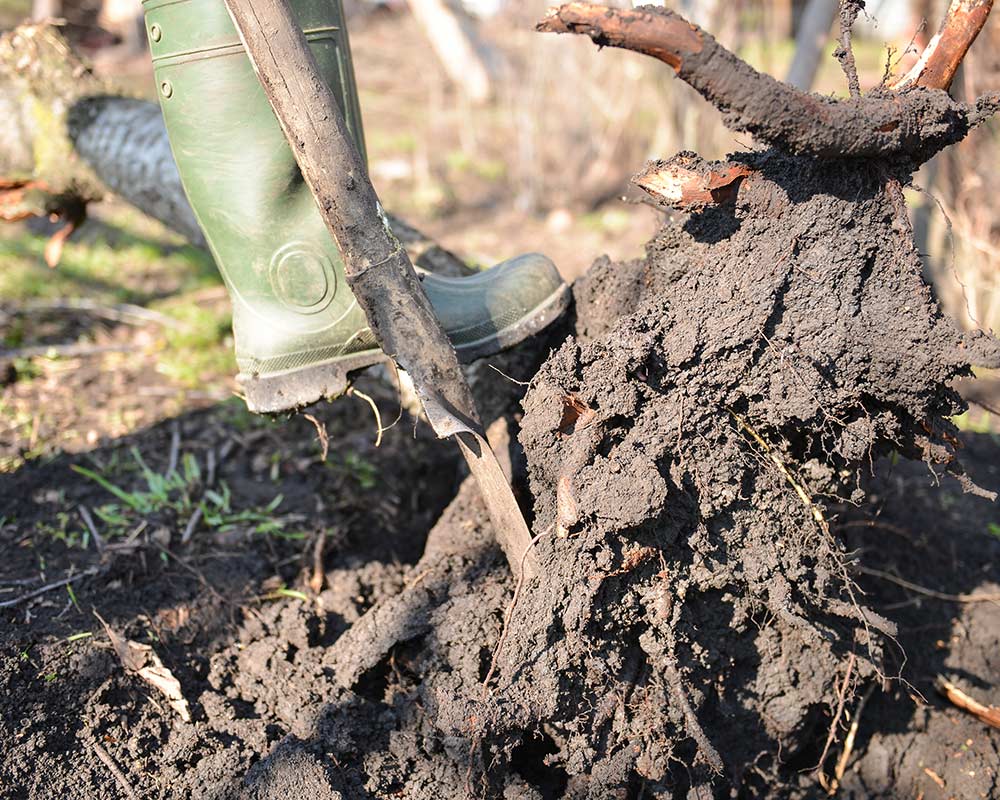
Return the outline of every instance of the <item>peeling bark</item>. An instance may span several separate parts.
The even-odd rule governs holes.
[[[746,165],[729,163],[709,164],[693,153],[681,153],[668,160],[649,162],[643,172],[633,178],[633,183],[659,202],[678,210],[689,212],[724,203],[734,199],[742,180],[753,173]]]

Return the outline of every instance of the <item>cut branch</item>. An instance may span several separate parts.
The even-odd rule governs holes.
[[[892,88],[899,89],[915,86],[948,90],[959,67],[966,55],[969,48],[976,39],[984,26],[992,8],[993,0],[952,0],[938,33],[934,36],[915,65],[892,84]]]
[[[621,10],[575,2],[554,10],[535,27],[542,32],[586,34],[598,45],[629,49],[661,60],[723,113],[725,124],[734,131],[748,131],[765,142],[787,151],[826,157],[902,157],[921,162],[946,146],[962,139],[983,115],[975,108],[953,101],[943,93],[916,87],[904,92],[877,91],[860,98],[842,101],[805,93],[760,72],[718,43],[714,38],[672,11],[653,7],[631,10]]]

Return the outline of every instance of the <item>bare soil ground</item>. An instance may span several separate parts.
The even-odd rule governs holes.
[[[91,570],[74,581],[2,610],[0,737],[6,749],[0,775],[5,797],[394,797],[591,797],[700,796],[825,796],[814,767],[823,760],[827,782],[835,777],[852,723],[857,729],[839,776],[841,797],[995,797],[998,733],[942,699],[932,686],[943,675],[986,704],[998,702],[995,661],[1000,633],[998,517],[994,503],[962,493],[953,479],[894,456],[865,470],[863,505],[828,500],[833,535],[866,569],[857,575],[871,620],[889,620],[895,635],[836,649],[846,627],[813,591],[815,565],[791,588],[745,605],[731,568],[782,559],[765,581],[777,587],[811,540],[802,506],[775,470],[738,458],[727,463],[691,449],[688,464],[752,470],[768,501],[757,508],[736,502],[736,513],[757,517],[750,540],[729,539],[728,556],[690,526],[689,484],[657,493],[655,451],[705,439],[696,393],[676,438],[643,438],[668,398],[668,365],[685,356],[676,342],[633,375],[652,389],[627,416],[615,410],[633,381],[604,374],[621,356],[640,365],[654,340],[637,334],[639,299],[664,291],[694,309],[698,283],[675,259],[682,232],[669,226],[649,247],[650,260],[621,265],[602,259],[578,286],[575,335],[537,379],[525,405],[534,428],[525,435],[540,530],[553,510],[551,470],[574,459],[578,516],[568,539],[543,538],[538,546],[547,580],[526,586],[489,692],[484,690],[514,585],[474,490],[452,452],[405,416],[374,447],[374,417],[362,400],[349,399],[311,410],[330,437],[326,461],[317,429],[308,420],[264,421],[243,413],[238,400],[201,400],[179,414],[147,395],[149,423],[124,436],[108,430],[78,452],[36,457],[0,478],[5,505],[0,603]],[[155,353],[109,367],[84,361],[62,372],[7,384],[7,396],[33,386],[39,403],[61,382],[80,408],[123,408],[154,380]],[[178,681],[192,717],[186,722],[148,682],[124,668],[95,612],[121,636],[151,647]],[[960,453],[967,472],[985,489],[1000,489],[1000,442],[995,434],[965,432]],[[650,637],[643,607],[676,607],[673,677],[651,665],[664,650]],[[157,327],[104,322],[108,342],[157,337]],[[387,422],[396,416],[397,398],[384,384],[365,382]],[[392,611],[390,630],[354,625],[374,607]],[[603,356],[572,379],[566,367],[596,348]],[[577,391],[580,405],[567,418],[561,392]],[[80,510],[89,509],[103,540],[98,548]],[[534,372],[516,361],[503,367],[518,380]],[[724,777],[715,775],[706,751],[723,760]],[[17,437],[4,445],[9,456],[24,455]],[[709,306],[736,297],[712,289]],[[67,415],[68,425],[98,421]],[[515,396],[525,389],[498,378]],[[522,468],[519,491],[530,499]],[[684,324],[664,328],[683,338]]]
[[[285,425],[244,428],[225,405],[192,412],[82,455],[29,466],[0,479],[9,515],[0,533],[6,556],[0,578],[3,601],[82,570],[97,568],[97,574],[14,608],[4,609],[0,632],[2,795],[10,798],[183,797],[455,797],[479,794],[469,781],[476,728],[474,697],[464,736],[445,737],[429,723],[435,691],[446,691],[448,670],[429,680],[421,658],[446,644],[417,639],[399,646],[348,693],[337,687],[326,666],[329,647],[367,608],[428,577],[414,568],[432,523],[458,482],[454,455],[403,422],[374,450],[367,412],[344,402],[322,413],[334,447],[370,465],[374,486],[349,465],[320,463],[313,427],[301,419]],[[1000,604],[958,601],[963,594],[1000,591],[1000,542],[995,505],[938,483],[923,464],[881,464],[867,504],[844,515],[835,530],[875,573],[860,575],[866,605],[900,625],[886,669],[895,678],[873,692],[857,721],[858,730],[841,797],[996,797],[1000,736],[944,700],[932,688],[937,675],[947,676],[983,702],[997,702]],[[235,508],[260,507],[283,495],[275,516],[298,515],[279,534],[198,530],[187,547],[176,541],[187,520],[164,512],[129,542],[109,542],[103,556],[58,541],[47,532],[60,527],[65,510],[107,503],[108,494],[69,467],[129,459],[134,445],[152,470],[165,471],[175,429],[181,450],[205,465],[210,452],[218,452],[215,483],[230,486]],[[464,620],[447,644],[451,667],[483,680],[512,584],[475,496],[466,491],[447,522],[477,547],[466,585],[444,604]],[[566,757],[544,727],[514,747],[505,780],[507,797],[603,796],[593,784],[588,793],[568,792]],[[152,646],[178,680],[191,708],[192,722],[184,722],[149,684],[124,670],[92,612],[97,611],[119,634]],[[810,706],[778,771],[794,796],[822,796],[814,773],[831,723],[829,708]],[[592,724],[614,726],[649,700],[648,677],[632,674],[619,664],[621,688],[595,710]],[[746,718],[745,706],[710,703],[700,723],[717,746],[749,735],[763,721]],[[964,434],[964,460],[970,472],[986,487],[1000,488],[1000,442],[993,434]],[[791,716],[801,715],[800,693],[812,693],[811,676],[794,673],[794,659],[765,665]],[[309,587],[317,532],[326,532],[323,588],[316,594]],[[665,785],[687,786],[692,751],[680,751]],[[747,752],[745,780],[752,785],[756,753]],[[701,620],[705,636],[727,635],[710,620]],[[720,686],[733,665],[716,664]],[[848,719],[844,719],[834,749],[839,756]],[[136,474],[125,488],[142,489],[146,482]],[[621,796],[640,796],[641,782]]]
[[[41,269],[39,283],[67,281],[102,307],[128,302],[167,316],[167,320],[107,319],[72,309],[25,315],[19,301],[3,308],[8,348],[76,342],[111,350],[78,357],[18,359],[6,365],[0,445],[0,798],[454,798],[828,797],[853,797],[990,798],[1000,796],[1000,733],[944,699],[933,687],[941,675],[984,704],[1000,704],[1000,513],[912,454],[920,413],[940,424],[926,444],[957,450],[966,474],[984,489],[1000,491],[1000,444],[994,416],[978,407],[961,418],[961,434],[941,421],[960,407],[948,387],[964,362],[948,345],[958,340],[914,279],[917,266],[901,215],[887,212],[882,177],[866,173],[811,176],[825,191],[805,191],[806,171],[780,160],[762,167],[770,182],[747,194],[736,217],[709,214],[687,228],[663,227],[642,260],[628,262],[661,219],[650,210],[611,227],[578,216],[571,226],[491,210],[491,161],[454,158],[433,179],[402,178],[401,199],[431,186],[430,228],[454,248],[493,259],[526,249],[547,249],[573,275],[609,244],[613,252],[577,283],[577,315],[538,348],[561,347],[524,397],[524,460],[517,460],[518,491],[534,521],[544,579],[521,587],[504,648],[497,650],[516,583],[493,542],[487,516],[454,451],[404,414],[375,447],[376,421],[364,400],[349,397],[285,421],[255,419],[233,398],[225,364],[192,355],[225,352],[225,298],[206,276],[206,264],[160,231],[91,223],[56,274]],[[403,104],[380,104],[378,85],[406,56],[377,25],[354,38],[372,110],[375,158],[393,159],[392,120]],[[149,681],[124,668],[98,615],[121,637],[151,648],[177,681],[191,713],[188,722]],[[523,386],[495,376],[479,393],[517,422]],[[3,242],[11,265],[38,261],[42,240],[22,233]],[[811,505],[792,489],[796,481],[818,489],[830,536],[818,536]],[[362,382],[388,423],[397,417],[398,399],[383,383]],[[996,409],[997,393],[987,381],[964,380],[959,389]],[[501,154],[512,140],[486,126],[477,152]],[[529,380],[535,371],[528,357],[502,364],[514,380]],[[460,124],[424,133],[463,150]],[[840,568],[848,568],[863,594],[847,599]],[[17,301],[54,296],[33,285]],[[869,314],[850,313],[839,301],[847,295]]]

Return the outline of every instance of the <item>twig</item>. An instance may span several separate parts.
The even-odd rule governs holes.
[[[673,694],[683,715],[685,731],[695,742],[698,748],[698,752],[716,774],[722,775],[726,769],[721,757],[702,727],[689,701],[679,669],[677,659],[677,647],[675,633],[683,611],[687,582],[683,581],[675,587],[677,599],[670,614],[670,623],[661,628],[666,645],[661,662],[662,678],[665,684],[665,688]]]
[[[528,386],[532,383],[529,381],[522,381],[515,379],[492,364],[488,363],[487,366],[512,383],[521,386]]]
[[[103,747],[96,742],[92,742],[91,746],[95,754],[99,759],[109,770],[127,797],[132,798],[136,796],[132,787],[123,773],[111,757]]]
[[[211,487],[214,483],[216,475],[217,461],[216,452],[214,448],[208,450],[206,457],[206,476],[205,483],[206,487]],[[226,443],[231,443],[231,440]]]
[[[523,586],[526,575],[525,566],[526,558],[537,542],[551,531],[554,526],[550,526],[532,538],[529,545],[525,550],[521,558],[518,580],[510,603],[505,614],[503,629],[500,637],[492,655],[490,667],[482,684],[483,688],[487,690],[497,667],[498,657],[509,634],[511,620]]]
[[[128,324],[143,324],[154,323],[165,327],[178,328],[183,326],[179,321],[166,315],[137,305],[125,303],[109,305],[102,305],[89,298],[72,298],[52,301],[43,300],[27,302],[22,309],[30,312],[44,311],[81,311],[110,321]],[[13,313],[21,313],[21,309],[15,309]]]
[[[880,570],[855,564],[856,569],[861,573],[885,580],[917,593],[936,599],[951,602],[964,603],[987,602],[1000,602],[1000,593],[971,593],[951,594],[941,592],[924,587]]]
[[[1000,730],[1000,708],[993,706],[986,706],[968,695],[951,682],[939,675],[935,680],[935,688],[950,702],[957,707],[972,714],[985,724]]]
[[[676,662],[672,646],[669,657],[664,660],[663,667],[664,676],[680,707],[685,720],[686,732],[697,744],[698,750],[713,771],[719,775],[723,774],[725,765],[718,751],[705,733],[690,703]]]
[[[189,542],[196,528],[203,516],[203,508],[200,504],[192,514],[187,523],[181,537],[181,544],[183,545]]]
[[[0,608],[12,607],[41,595],[55,589],[65,586],[83,578],[96,575],[100,572],[100,568],[96,567],[92,567],[80,573],[46,585],[12,600],[0,602]]]
[[[852,46],[852,27],[863,4],[863,0],[840,0],[840,36],[838,46],[833,54],[839,62],[847,78],[851,98],[859,98],[861,94],[860,86],[855,59]]]
[[[800,482],[796,479],[788,468],[758,432],[751,427],[745,418],[730,409],[729,413],[743,430],[750,435],[753,439],[765,452],[770,460],[779,470],[796,493],[802,502],[810,512],[812,517],[824,533],[829,534],[829,526],[821,510],[806,491]]]
[[[478,483],[497,537],[513,572],[517,554],[527,550],[532,537],[512,490],[486,440],[472,394],[449,339],[441,325],[404,248],[393,233],[338,102],[323,76],[288,0],[224,0],[251,63],[329,231],[343,256],[345,278],[380,348],[409,373],[431,427],[440,438],[454,437]],[[530,559],[526,569],[535,569]]]
[[[203,573],[187,563],[169,549],[157,543],[158,549],[169,557],[182,568],[198,579],[199,583],[204,587],[217,599],[224,604],[236,607],[236,604],[222,595],[208,582]]]
[[[846,737],[843,750],[835,768],[835,776],[828,790],[830,796],[836,794],[852,753],[860,723],[861,714],[875,687],[875,684],[871,684],[859,701],[853,715],[850,727]]]
[[[177,468],[179,458],[180,442],[180,431],[179,424],[175,421],[171,427],[171,438],[168,462],[167,473],[170,474],[175,472]]]
[[[322,451],[321,460],[326,463],[329,447],[329,435],[326,429],[325,424],[313,415],[308,413],[303,413],[303,417],[313,425],[316,431],[319,442],[320,442]],[[351,393],[349,388],[348,393]]]
[[[324,553],[326,541],[326,530],[321,530],[316,540],[313,550],[313,558],[312,573],[309,583],[310,588],[314,594],[318,594],[322,589],[325,578],[324,563]]]
[[[78,507],[78,511],[84,523],[88,529],[95,542],[95,546],[99,554],[104,552],[105,548],[105,544],[98,531],[92,516],[89,510],[86,506],[82,505]]]
[[[914,86],[942,89],[948,89],[969,48],[976,39],[986,22],[992,8],[993,0],[952,0],[938,33],[933,37],[918,61],[911,70],[891,84],[891,88],[898,89]]]

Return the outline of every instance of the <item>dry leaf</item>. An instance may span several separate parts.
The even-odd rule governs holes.
[[[153,649],[147,645],[124,639],[115,633],[105,620],[95,611],[95,615],[101,623],[123,666],[128,670],[135,673],[165,696],[170,706],[179,714],[183,721],[190,722],[191,718],[188,704],[182,693],[180,683],[164,665]]]
[[[563,407],[561,419],[558,428],[558,433],[565,436],[571,435],[578,429],[585,429],[596,416],[596,412],[577,396],[570,394],[562,398]]]

